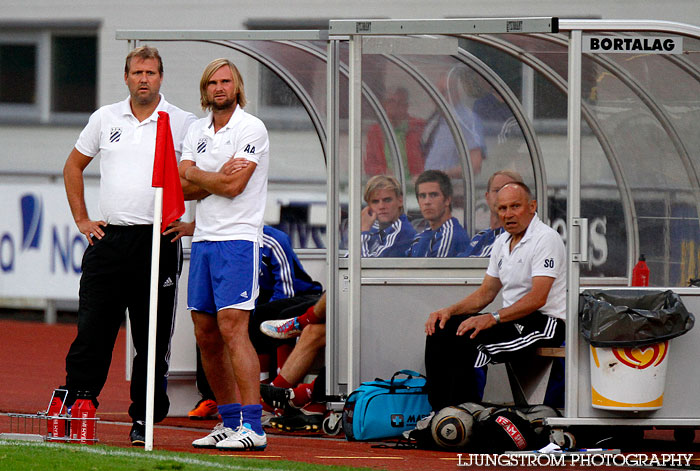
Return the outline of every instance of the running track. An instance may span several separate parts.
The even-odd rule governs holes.
[[[77,330],[74,324],[47,325],[43,323],[0,319],[0,412],[30,413],[45,410],[53,389],[64,382],[64,357]],[[288,460],[333,465],[355,466],[391,470],[449,470],[466,469],[457,467],[457,453],[372,447],[372,443],[350,442],[337,438],[269,433],[268,446],[264,452],[239,453],[245,457],[269,460]],[[113,363],[107,383],[100,397],[98,437],[101,444],[117,447],[131,448],[128,436],[131,424],[126,411],[129,405],[128,384],[125,379],[125,332],[122,328],[113,355]],[[196,422],[183,418],[169,418],[154,427],[154,449],[199,453],[224,454],[215,450],[196,450],[190,446],[191,441],[204,435],[215,425],[215,421]],[[694,451],[696,456],[700,456],[698,436],[691,450],[680,450],[666,431],[648,432],[639,449],[646,451],[651,449],[669,452]],[[0,432],[9,432],[9,418],[3,414],[0,418]]]

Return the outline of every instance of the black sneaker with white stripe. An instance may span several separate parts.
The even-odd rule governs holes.
[[[192,443],[193,447],[198,448],[216,448],[216,446],[220,441],[224,440],[229,437],[234,435],[237,432],[232,429],[223,425],[223,423],[219,423],[214,427],[213,431],[206,436],[202,438],[193,441]]]

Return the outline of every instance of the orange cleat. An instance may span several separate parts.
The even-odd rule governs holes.
[[[188,417],[193,420],[199,420],[218,419],[218,409],[217,404],[214,400],[208,399],[201,399],[196,405],[188,414]]]

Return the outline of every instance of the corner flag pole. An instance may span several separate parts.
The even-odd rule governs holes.
[[[154,208],[154,220],[152,238],[152,249],[151,270],[150,291],[148,344],[147,371],[146,412],[145,443],[145,450],[150,451],[153,449],[153,425],[155,370],[156,341],[157,329],[158,284],[159,276],[160,246],[160,235],[163,194],[163,187],[155,187]]]
[[[153,421],[154,405],[157,323],[161,235],[168,225],[185,213],[184,198],[177,166],[177,159],[174,146],[168,113],[160,111],[158,117],[153,172],[152,185],[155,189],[151,269],[148,344],[146,406],[145,449],[149,451],[153,449]]]

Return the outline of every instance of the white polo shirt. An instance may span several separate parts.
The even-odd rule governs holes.
[[[505,232],[498,237],[494,243],[487,272],[489,276],[499,278],[503,287],[502,295],[504,308],[512,305],[532,290],[532,278],[538,276],[545,276],[554,278],[554,282],[551,288],[545,305],[539,311],[549,316],[566,320],[566,251],[560,235],[554,230],[539,220],[538,216],[535,214],[523,237],[511,252],[509,248],[511,238],[511,234]]]
[[[75,146],[78,151],[90,158],[100,154],[100,172],[101,176],[99,205],[102,217],[108,224],[119,225],[153,224],[153,211],[155,190],[152,186],[152,178],[158,115],[159,110],[169,113],[172,134],[177,157],[179,158],[183,140],[188,128],[196,119],[196,115],[184,111],[168,103],[161,93],[159,104],[151,116],[141,122],[132,113],[129,96],[123,101],[101,107],[91,115],[88,123],[81,133]]]
[[[183,143],[182,160],[193,160],[199,169],[216,173],[231,157],[242,157],[257,164],[256,168],[242,193],[233,198],[212,194],[197,202],[196,211],[196,225],[193,242],[202,241],[244,240],[261,243],[266,200],[269,160],[269,141],[267,131],[262,121],[246,112],[238,105],[229,122],[215,133],[212,114],[197,121],[190,129]]]

